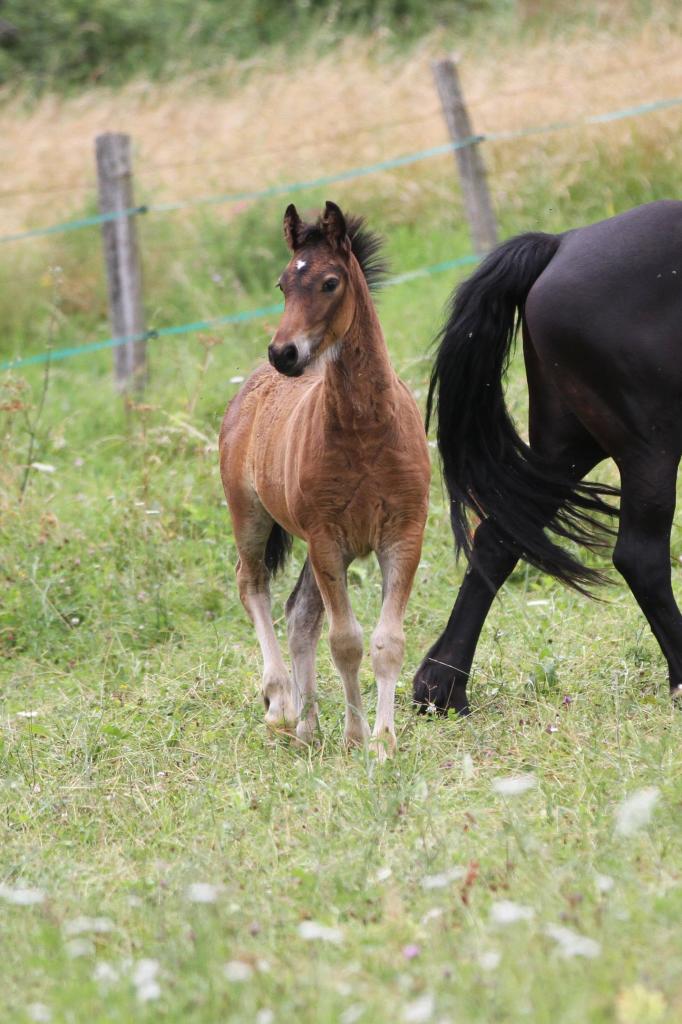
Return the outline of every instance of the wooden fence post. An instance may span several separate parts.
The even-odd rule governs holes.
[[[487,184],[485,168],[479,149],[479,143],[473,142],[455,150],[454,154],[460,178],[466,216],[469,222],[473,246],[477,255],[481,255],[495,246],[498,240],[496,221]],[[450,58],[432,62],[432,69],[451,140],[455,143],[461,143],[474,137],[469,115],[465,105],[456,64]]]
[[[129,339],[114,349],[116,385],[119,391],[142,390],[147,376],[145,326],[142,298],[142,279],[137,241],[136,216],[133,214],[102,222],[103,243],[108,285],[110,323],[113,337]],[[130,136],[118,133],[104,133],[95,139],[100,211],[103,215],[134,209]]]

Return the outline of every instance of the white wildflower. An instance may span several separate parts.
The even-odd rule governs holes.
[[[39,1002],[35,1002],[28,1005],[26,1009],[28,1018],[37,1024],[49,1024],[52,1018],[52,1012],[47,1005]]]
[[[39,716],[39,712],[35,710],[25,710],[16,712],[16,717],[31,720]]]
[[[478,958],[478,963],[481,968],[486,971],[495,971],[499,965],[501,958],[501,954],[496,950],[489,950],[481,953]]]
[[[392,870],[389,866],[385,866],[378,869],[374,877],[375,883],[380,883],[385,881],[392,876]]]
[[[515,903],[507,900],[503,900],[492,904],[490,912],[491,921],[496,924],[505,925],[523,921],[531,920],[534,916],[535,912],[533,908]]]
[[[55,472],[55,466],[51,464],[39,462],[31,462],[31,468],[37,471],[45,473],[51,474]]]
[[[203,904],[208,904],[215,903],[223,887],[220,885],[204,882],[197,882],[189,885],[185,891],[187,899],[191,902]]]
[[[244,982],[250,980],[254,973],[253,968],[249,963],[241,960],[234,960],[226,963],[223,968],[225,976],[229,982]]]
[[[429,890],[444,888],[454,881],[462,879],[466,873],[466,868],[459,866],[455,866],[447,871],[440,873],[424,877],[421,884],[424,889]]]
[[[111,931],[114,927],[112,922],[109,918],[103,917],[95,917],[79,916],[63,924],[63,934],[66,936],[75,936],[87,933],[103,934]]]
[[[101,985],[111,985],[118,981],[120,976],[119,972],[113,965],[106,961],[98,961],[93,969],[92,980]]]
[[[519,795],[536,786],[537,782],[535,775],[529,773],[512,776],[504,777],[498,777],[492,780],[492,790],[502,796],[512,796]]]
[[[616,811],[616,833],[623,836],[629,836],[648,824],[654,808],[660,797],[660,791],[656,786],[640,788],[620,804]]]
[[[550,602],[546,599],[536,599],[527,601],[527,606],[530,607],[547,606]]]
[[[9,903],[21,906],[29,906],[39,904],[43,902],[45,898],[45,894],[42,890],[33,888],[19,886],[13,887],[0,882],[0,897]]]
[[[365,1007],[361,1004],[357,1003],[351,1005],[345,1010],[342,1013],[340,1017],[341,1024],[356,1024],[365,1013]]]
[[[263,1008],[256,1013],[255,1024],[273,1024],[275,1017],[274,1012],[269,1008]]]
[[[157,960],[144,958],[138,961],[135,965],[132,975],[132,980],[135,987],[138,1001],[143,1002],[147,1002],[155,1000],[159,998],[161,994],[161,989],[157,977],[159,970],[159,964]]]
[[[463,756],[462,763],[463,775],[466,780],[469,780],[473,778],[475,773],[475,768],[473,759],[471,754],[467,753]]]
[[[68,956],[73,959],[83,956],[88,956],[95,953],[95,946],[89,938],[83,937],[69,939],[65,944],[64,948]]]
[[[406,1004],[403,1009],[402,1018],[405,1024],[423,1024],[431,1019],[433,1015],[435,1007],[435,1001],[433,995],[426,993],[415,1000]]]
[[[238,384],[243,382],[245,378],[243,377],[245,376],[236,375],[232,377],[231,377],[229,381],[229,383],[234,384]]]
[[[580,934],[560,925],[549,925],[546,929],[546,934],[558,943],[561,953],[566,958],[571,958],[579,956],[587,958],[596,958],[601,952],[601,944],[595,940]]]
[[[441,907],[433,907],[424,914],[421,919],[421,924],[426,925],[433,921],[438,919],[443,916],[445,910]]]
[[[608,892],[613,888],[614,884],[613,878],[605,874],[595,873],[595,885],[599,894],[604,894]]]
[[[334,943],[340,943],[343,938],[341,930],[337,928],[328,926],[317,922],[305,920],[301,922],[298,929],[300,937],[306,940],[311,941],[319,940]]]

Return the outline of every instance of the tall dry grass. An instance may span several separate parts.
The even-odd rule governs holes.
[[[135,138],[137,195],[156,201],[170,201],[309,178],[443,142],[446,138],[428,63],[443,52],[443,39],[433,34],[402,58],[380,60],[374,44],[349,41],[337,51],[321,58],[273,59],[247,72],[228,64],[222,72],[211,71],[210,88],[196,75],[166,85],[137,81],[114,93],[95,89],[71,99],[48,96],[30,106],[20,97],[2,106],[2,184],[0,188],[0,232],[11,232],[70,216],[94,203],[93,138],[105,130],[124,130]],[[471,40],[460,55],[464,86],[477,131],[504,131],[587,115],[633,104],[682,94],[682,16],[676,25],[667,17],[650,19],[625,33],[576,31],[569,36],[522,43],[519,39]],[[592,129],[488,146],[486,151],[497,199],[512,203],[520,180],[537,161],[551,162],[552,179],[560,191],[571,184],[599,138],[608,147],[624,146],[636,129],[639,146],[675,145],[682,114],[677,109]],[[401,176],[401,199],[409,199],[430,183],[422,164],[408,178]],[[361,179],[353,184],[354,196],[376,186]]]

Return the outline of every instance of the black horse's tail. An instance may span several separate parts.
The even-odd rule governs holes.
[[[276,521],[273,526],[267,542],[264,559],[266,567],[271,576],[275,576],[284,566],[292,550],[293,540],[292,536],[283,529]]]
[[[578,483],[563,475],[538,455],[519,437],[505,404],[502,382],[529,289],[557,252],[559,237],[542,233],[528,233],[506,241],[489,254],[471,277],[462,283],[453,296],[450,315],[439,336],[440,342],[431,377],[427,405],[427,428],[435,404],[438,443],[451,502],[452,525],[457,549],[472,558],[472,537],[467,510],[490,522],[503,545],[536,566],[581,591],[605,578],[600,573],[586,567],[550,539],[545,531],[590,547],[602,545],[608,530],[594,518],[595,514],[615,514],[605,497],[619,493],[612,488],[592,483]]]

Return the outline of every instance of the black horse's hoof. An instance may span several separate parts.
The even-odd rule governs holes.
[[[427,656],[418,669],[413,680],[413,700],[421,714],[436,713],[445,716],[450,709],[456,710],[458,714],[465,716],[470,713],[466,692],[466,683],[457,679],[457,673],[450,667],[439,663]]]

